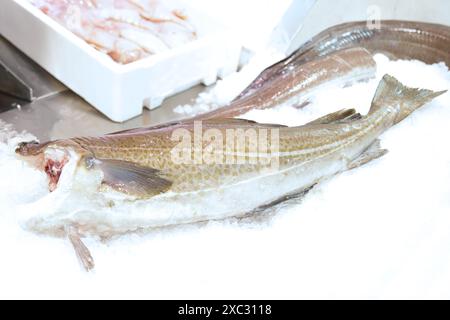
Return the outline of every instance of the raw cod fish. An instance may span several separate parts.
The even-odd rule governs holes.
[[[413,21],[391,20],[381,20],[378,25],[368,25],[367,21],[348,22],[331,27],[319,33],[296,50],[288,57],[263,71],[240,95],[236,100],[248,95],[259,92],[262,87],[265,91],[272,86],[272,82],[291,70],[307,63],[349,48],[364,48],[373,54],[382,53],[393,60],[400,59],[408,60],[412,59],[423,61],[429,64],[444,62],[450,68],[450,26]]]
[[[380,82],[368,114],[363,117],[352,108],[335,112],[299,127],[287,127],[279,125],[268,125],[240,119],[213,119],[200,122],[181,122],[175,125],[135,129],[94,138],[88,137],[53,141],[40,144],[36,142],[22,143],[16,148],[17,155],[27,163],[47,172],[50,193],[35,203],[25,206],[20,213],[24,220],[24,226],[34,232],[69,238],[83,266],[88,270],[94,268],[94,261],[80,238],[88,236],[109,237],[135,231],[145,231],[160,227],[233,217],[241,217],[256,208],[269,205],[289,194],[300,192],[337,173],[357,167],[385,154],[386,150],[381,149],[378,138],[382,133],[434,98],[444,93],[406,87],[387,74]],[[236,137],[247,136],[243,145],[227,142],[227,149],[208,149],[220,137],[240,130]],[[265,148],[255,147],[251,132],[266,133],[265,139],[268,143]],[[174,150],[187,151],[191,162],[174,162]],[[195,131],[201,123],[200,135],[204,138],[195,144]],[[201,151],[212,156],[213,161],[195,156]],[[232,159],[243,157],[244,161],[219,162],[225,157]],[[216,135],[213,140],[204,136],[212,132]]]

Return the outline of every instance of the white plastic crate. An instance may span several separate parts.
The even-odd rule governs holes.
[[[98,51],[25,0],[2,0],[2,7],[0,11],[0,33],[21,50],[67,86],[78,94],[113,121],[121,122],[140,115],[144,106],[151,109],[158,106],[168,97],[200,83],[207,85],[214,83],[218,77],[223,77],[236,70],[239,61],[241,46],[224,27],[192,8],[188,8],[189,18],[199,32],[199,38],[187,44],[161,54],[154,55],[126,65],[117,63],[104,54]]]

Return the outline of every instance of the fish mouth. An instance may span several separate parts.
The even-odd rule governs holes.
[[[47,144],[41,144],[35,140],[30,142],[23,142],[18,145],[15,151],[24,160],[33,167],[39,170],[43,170],[46,174],[48,178],[49,190],[51,192],[55,190],[57,186],[63,169],[65,165],[69,160],[68,156],[61,152],[49,151],[45,150]]]
[[[48,144],[49,143],[42,143],[42,144],[37,141],[30,141],[28,142],[22,142],[17,146],[15,150],[16,154],[20,155],[24,157],[28,157],[39,156],[43,151]]]
[[[20,143],[16,148],[15,152],[20,158],[33,167],[40,171],[45,172],[48,179],[48,188],[50,192],[55,191],[60,183],[61,178],[68,165],[72,168],[75,166],[69,165],[72,161],[76,167],[80,159],[79,154],[86,152],[75,143],[67,141],[63,143],[49,142],[40,144],[36,141]]]
[[[16,149],[16,153],[23,157],[31,165],[36,168],[45,172],[49,181],[49,191],[52,192],[56,189],[63,169],[69,160],[69,154],[64,150],[53,148],[47,148],[48,143],[42,144],[36,141],[29,142],[23,142],[18,145]]]
[[[58,186],[59,181],[62,173],[66,165],[70,160],[70,155],[66,150],[49,148],[45,152],[44,154],[43,169],[46,174],[48,178],[49,191],[51,192],[55,191]]]
[[[51,192],[55,191],[58,185],[59,180],[63,169],[69,160],[69,159],[70,158],[66,157],[61,160],[47,159],[46,158],[44,165],[44,170],[49,180],[49,191]]]

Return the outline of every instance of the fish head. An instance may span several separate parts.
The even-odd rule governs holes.
[[[35,232],[64,237],[67,224],[77,224],[77,214],[83,215],[100,203],[99,208],[103,207],[102,197],[98,191],[102,183],[103,173],[95,166],[89,152],[73,141],[69,140],[64,140],[41,143],[33,141],[18,144],[15,149],[16,158],[31,175],[34,170],[35,182],[39,183],[33,191],[32,201],[27,201],[18,205],[17,214],[18,222],[26,229]]]
[[[82,161],[88,152],[76,143],[69,140],[61,140],[42,143],[35,141],[27,142],[23,142],[18,145],[16,149],[16,153],[20,158],[33,167],[46,173],[48,180],[49,191],[51,192],[55,191],[58,186],[61,176],[65,168],[70,164],[70,167],[75,169],[82,165],[86,166],[86,162]]]
[[[21,155],[24,156],[33,156],[37,155],[42,152],[44,145],[39,143],[38,141],[34,140],[35,141],[26,142],[22,142],[18,145],[16,149],[16,153]]]

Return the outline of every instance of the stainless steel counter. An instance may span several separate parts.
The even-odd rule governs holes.
[[[74,93],[70,91],[66,91],[47,98],[41,99],[27,104],[21,105],[0,113],[0,119],[8,123],[13,124],[17,131],[25,130],[33,134],[42,141],[84,135],[98,135],[130,128],[153,125],[181,118],[183,116],[172,111],[177,105],[189,103],[205,88],[200,85],[166,100],[161,107],[151,111],[144,109],[142,115],[123,123],[114,123],[103,115]],[[12,102],[5,99],[0,103],[7,104]]]

